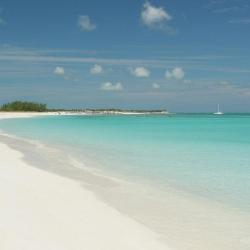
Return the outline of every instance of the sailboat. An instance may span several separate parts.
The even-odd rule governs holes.
[[[223,115],[223,112],[220,111],[220,107],[218,103],[217,112],[214,113],[214,115]]]

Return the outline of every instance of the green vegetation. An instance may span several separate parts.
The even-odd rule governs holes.
[[[15,101],[14,102],[3,104],[0,109],[0,111],[26,111],[43,112],[47,111],[47,105],[45,104],[37,103],[33,102]]]
[[[85,112],[95,114],[102,114],[100,113],[111,114],[117,112],[129,112],[134,113],[132,112],[139,113],[155,113],[155,114],[163,112],[165,110],[139,110],[119,109],[114,108],[104,109],[75,109],[49,109],[46,104],[44,104],[33,102],[19,101],[15,101],[13,102],[7,103],[0,106],[0,111],[11,112],[62,112]]]

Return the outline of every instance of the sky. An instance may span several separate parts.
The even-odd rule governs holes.
[[[97,0],[0,0],[0,104],[15,100],[40,101],[54,108],[91,108],[166,109],[173,112],[212,112],[216,110],[218,102],[224,112],[250,112],[250,0],[107,0],[103,1]]]

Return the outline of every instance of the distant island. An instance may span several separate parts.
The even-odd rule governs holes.
[[[47,106],[46,104],[37,103],[33,102],[19,101],[15,101],[13,102],[12,102],[4,104],[0,107],[0,111],[11,112],[44,112],[48,111]]]
[[[19,101],[15,101],[8,103],[4,104],[0,107],[0,111],[5,112],[55,112],[60,115],[75,114],[97,115],[108,114],[113,115],[111,114],[132,115],[139,114],[137,115],[144,114],[169,114],[168,111],[164,110],[136,110],[114,109],[116,108],[110,109],[53,109],[47,108],[47,105],[45,104],[33,102]]]

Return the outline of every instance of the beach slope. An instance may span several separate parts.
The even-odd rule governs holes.
[[[31,166],[23,161],[23,155],[4,144],[0,143],[0,155],[1,159],[0,168],[0,192],[1,202],[0,225],[0,250],[18,250],[22,249],[29,250],[77,250],[81,249],[96,250],[164,250],[169,249],[159,241],[156,234],[145,227],[119,212],[105,203],[97,199],[93,193],[85,189],[78,183],[72,180],[49,173]]]

